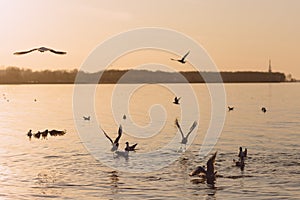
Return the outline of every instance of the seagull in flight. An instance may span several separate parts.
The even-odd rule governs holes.
[[[186,145],[188,141],[188,138],[191,133],[195,128],[197,126],[197,122],[195,120],[194,122],[190,128],[190,130],[185,137],[178,121],[178,118],[177,120],[176,118],[175,123],[181,134],[182,138],[181,144],[182,144]]]
[[[87,116],[83,116],[83,119],[87,121],[90,121],[90,116],[85,117]]]
[[[118,134],[117,138],[113,141],[107,134],[102,128],[102,130],[104,134],[110,141],[112,145],[111,151],[113,151],[113,152],[117,150],[119,146],[119,141],[122,135],[122,126],[120,125],[119,127]]]
[[[179,105],[179,99],[180,101],[181,97],[176,97],[175,96],[174,101],[173,103]]]
[[[49,51],[53,53],[63,55],[61,54],[66,54],[66,52],[61,51],[57,51],[49,48],[43,47],[39,47],[41,48],[36,48],[26,51],[15,52],[14,55],[21,55],[29,53],[38,50],[36,51],[42,52]]]
[[[216,173],[217,173],[214,169],[215,157],[216,159],[217,152],[215,152],[207,162],[207,168],[205,171],[204,167],[200,166],[197,167],[194,171],[190,173],[190,176],[194,176],[203,174],[206,179],[207,183],[210,184],[214,184],[215,179],[216,177]]]
[[[186,62],[185,58],[186,60],[186,58],[190,52],[189,50],[181,59],[175,59],[171,58],[171,60],[181,62],[179,63],[185,64]]]

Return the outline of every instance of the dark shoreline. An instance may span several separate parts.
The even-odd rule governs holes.
[[[172,72],[158,71],[136,70],[110,70],[91,73],[75,70],[68,71],[64,70],[60,70],[52,71],[48,70],[40,71],[35,71],[13,67],[10,67],[4,70],[0,70],[0,84],[76,84],[117,84],[124,84],[147,83],[151,84],[160,83],[273,83],[288,82],[284,73],[278,72],[258,72],[248,71],[226,72],[204,72],[190,71]],[[294,80],[290,82],[297,82]]]

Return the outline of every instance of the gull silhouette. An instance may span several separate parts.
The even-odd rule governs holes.
[[[197,122],[195,120],[194,122],[190,128],[190,130],[185,137],[178,121],[178,118],[177,120],[176,118],[175,123],[181,134],[182,138],[181,144],[182,144],[186,145],[188,141],[188,138],[191,133],[195,128],[197,126]]]
[[[102,128],[102,130],[104,134],[110,141],[112,145],[111,151],[116,151],[118,149],[119,145],[119,141],[122,135],[122,126],[120,125],[119,127],[118,134],[117,138],[113,141],[107,134]]]
[[[171,58],[171,60],[181,62],[179,63],[185,64],[186,62],[185,58],[186,60],[186,58],[190,52],[189,50],[181,59],[175,59]]]
[[[129,146],[129,142],[126,142],[125,152],[126,151],[135,151],[135,147],[137,146],[137,143],[131,146]]]
[[[205,171],[204,167],[200,166],[197,167],[194,171],[190,173],[190,176],[203,175],[205,175],[202,177],[206,178],[207,183],[210,184],[214,184],[215,179],[216,177],[216,173],[217,173],[214,169],[214,165],[217,152],[215,152],[212,156],[207,162],[207,168]]]
[[[234,107],[232,107],[228,106],[228,111],[233,111],[234,109]]]
[[[91,120],[90,119],[90,116],[85,117],[87,116],[83,116],[83,119],[87,121]]]
[[[29,53],[38,50],[36,51],[42,52],[49,51],[56,54],[62,54],[60,55],[65,54],[67,53],[62,51],[57,51],[49,48],[43,47],[39,47],[41,48],[36,48],[26,51],[15,52],[14,55],[21,55]]]
[[[180,101],[181,97],[176,97],[175,96],[174,101],[173,103],[179,105],[179,99]]]

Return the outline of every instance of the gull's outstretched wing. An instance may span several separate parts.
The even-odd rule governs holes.
[[[122,134],[122,127],[120,124],[118,131],[118,136],[115,140],[114,143],[118,143],[120,138],[121,138]]]
[[[201,173],[206,174],[206,170],[201,166],[198,166],[198,167],[188,175],[192,176],[199,175]]]
[[[53,50],[54,49],[49,49],[50,52],[57,54],[66,54],[66,52]]]
[[[37,50],[37,48],[32,49],[27,51],[15,52],[14,55],[21,55],[29,53],[33,51]]]
[[[214,165],[217,152],[215,152],[212,156],[207,162],[207,174],[214,174]]]
[[[102,128],[102,130],[105,136],[109,139],[112,144],[113,144],[113,141],[112,140]]]
[[[136,149],[134,148],[136,147],[138,143],[135,144],[129,147],[132,149]]]
[[[184,137],[184,135],[178,121],[178,118],[177,120],[176,118],[175,123],[180,132],[182,136],[183,139]]]
[[[197,126],[197,122],[195,120],[194,122],[190,128],[190,130],[187,134],[187,138],[195,128]]]
[[[186,60],[185,59],[188,55],[190,52],[189,50],[182,58],[181,60],[184,61],[182,60]]]

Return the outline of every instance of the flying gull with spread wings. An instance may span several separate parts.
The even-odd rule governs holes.
[[[58,54],[62,55],[67,53],[63,51],[58,51],[53,49],[44,47],[39,47],[41,48],[34,48],[30,50],[24,51],[15,52],[14,55],[21,55],[29,53],[37,50],[38,51],[43,53],[44,52],[49,51],[56,54]]]
[[[182,138],[181,144],[187,145],[185,144],[187,144],[189,135],[190,135],[197,125],[197,123],[195,120],[192,125],[193,126],[191,126],[189,131],[185,137],[178,121],[178,118],[177,120],[176,118],[175,123],[181,134]]]
[[[186,60],[186,58],[190,52],[189,50],[181,59],[175,59],[171,58],[171,60],[181,62],[179,63],[185,64],[186,62],[185,58]]]
[[[216,176],[217,171],[216,173],[214,166],[215,160],[217,153],[216,151],[207,162],[207,167],[206,171],[205,168],[201,166],[198,166],[194,171],[190,173],[190,176],[203,175],[205,175],[202,177],[206,178],[207,183],[210,184],[214,184]]]
[[[122,135],[122,126],[120,125],[119,127],[118,134],[117,138],[113,141],[107,134],[102,128],[102,130],[105,136],[108,138],[112,145],[111,151],[116,151],[118,149],[119,145],[119,141]]]

